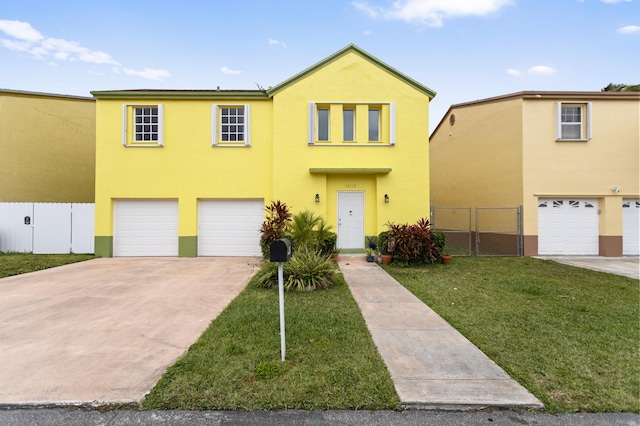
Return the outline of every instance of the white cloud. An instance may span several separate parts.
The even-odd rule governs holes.
[[[11,37],[30,42],[35,42],[44,39],[44,36],[32,27],[29,23],[20,21],[10,20],[0,20],[0,30]]]
[[[633,25],[629,25],[629,26],[622,27],[617,29],[616,31],[619,33],[624,34],[630,34],[640,32],[640,26]]]
[[[0,20],[0,31],[14,39],[0,39],[0,46],[10,50],[27,53],[38,59],[51,58],[49,65],[56,65],[59,61],[78,62],[112,65],[113,73],[120,74],[120,63],[109,54],[99,50],[92,50],[75,41],[44,36],[27,22],[12,20]],[[170,76],[167,70],[145,68],[141,71],[125,68],[121,71],[128,75],[135,75],[146,79],[159,81]]]
[[[363,33],[364,36],[370,36],[372,34],[372,30],[364,30]]]
[[[434,27],[441,27],[445,19],[467,16],[485,16],[495,12],[504,7],[512,3],[512,0],[397,0],[393,2],[391,7],[387,8],[372,6],[367,1],[354,1],[352,4],[360,11],[366,14],[372,18],[383,17],[389,19],[394,19],[428,25]]]
[[[512,76],[520,76],[521,74],[522,73],[518,70],[509,68],[508,70],[507,68],[506,74]]]
[[[633,0],[602,0],[600,1],[606,4],[615,4],[625,2],[630,2]]]
[[[539,66],[535,66],[529,69],[528,72],[534,74],[550,75],[556,73],[557,70],[551,67],[540,65]]]
[[[231,74],[233,75],[240,74],[243,72],[241,71],[233,70],[227,67],[228,66],[224,66],[220,68],[221,71],[226,74]]]
[[[77,42],[63,39],[45,37],[28,23],[19,21],[0,20],[0,30],[16,40],[4,39],[0,40],[0,45],[10,50],[26,52],[38,59],[51,55],[54,60],[63,61],[79,61],[98,64],[109,64],[116,65],[120,64],[108,54],[101,51],[93,51]]]
[[[141,71],[137,71],[128,68],[124,68],[123,72],[128,75],[133,75],[141,77],[150,80],[161,81],[165,78],[170,77],[170,73],[166,70],[157,69],[145,68]]]
[[[274,46],[278,46],[278,45],[283,47],[286,48],[287,46],[285,43],[274,39],[268,39],[268,41],[269,45]]]

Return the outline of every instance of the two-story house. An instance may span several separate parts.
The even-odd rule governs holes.
[[[431,202],[438,206],[491,207],[522,206],[523,255],[601,255],[606,256],[637,255],[640,251],[640,92],[542,92],[526,91],[451,106],[430,138]]]
[[[429,170],[428,123],[429,103],[436,93],[353,45],[348,46],[269,90],[133,90],[92,92],[97,102],[96,197],[95,251],[100,256],[260,256],[259,229],[264,217],[264,207],[274,199],[287,203],[294,213],[306,209],[323,216],[337,233],[339,248],[364,248],[365,235],[377,235],[387,222],[415,221],[429,213]]]

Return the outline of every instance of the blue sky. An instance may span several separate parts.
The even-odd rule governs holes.
[[[334,0],[312,1],[302,0],[170,1],[166,0],[106,1],[80,0],[5,0],[0,9],[0,88],[88,96],[91,90],[142,89],[250,89],[273,86],[352,43],[439,93],[431,104],[431,131],[452,104],[524,90],[563,90],[596,91],[610,83],[640,84],[640,0]]]

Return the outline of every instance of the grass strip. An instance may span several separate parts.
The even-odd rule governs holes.
[[[451,265],[430,265],[418,267],[385,267],[389,273],[470,340],[506,371],[542,401],[549,412],[640,412],[640,365],[639,280],[563,265],[556,262],[531,258],[454,258]]]
[[[285,363],[280,361],[279,310],[277,290],[257,289],[249,285],[210,325],[200,338],[176,364],[170,368],[141,404],[144,409],[255,410],[297,409],[313,410],[334,409],[400,409],[400,402],[394,390],[391,378],[372,341],[358,307],[341,275],[339,283],[328,290],[319,291],[286,293],[285,298],[287,355]]]
[[[72,263],[93,259],[95,256],[91,254],[41,254],[19,253],[0,253],[0,278],[32,272]]]

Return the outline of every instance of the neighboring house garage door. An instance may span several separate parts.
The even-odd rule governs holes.
[[[114,239],[113,246],[114,256],[178,256],[178,200],[116,200],[114,204]]]
[[[634,199],[632,200],[623,200],[623,255],[640,255],[640,200]]]
[[[598,200],[550,199],[548,200],[539,200],[538,207],[538,254],[543,255],[599,255],[599,231]]]
[[[264,219],[264,205],[263,200],[200,200],[198,206],[198,256],[261,256],[260,239],[260,228]]]

